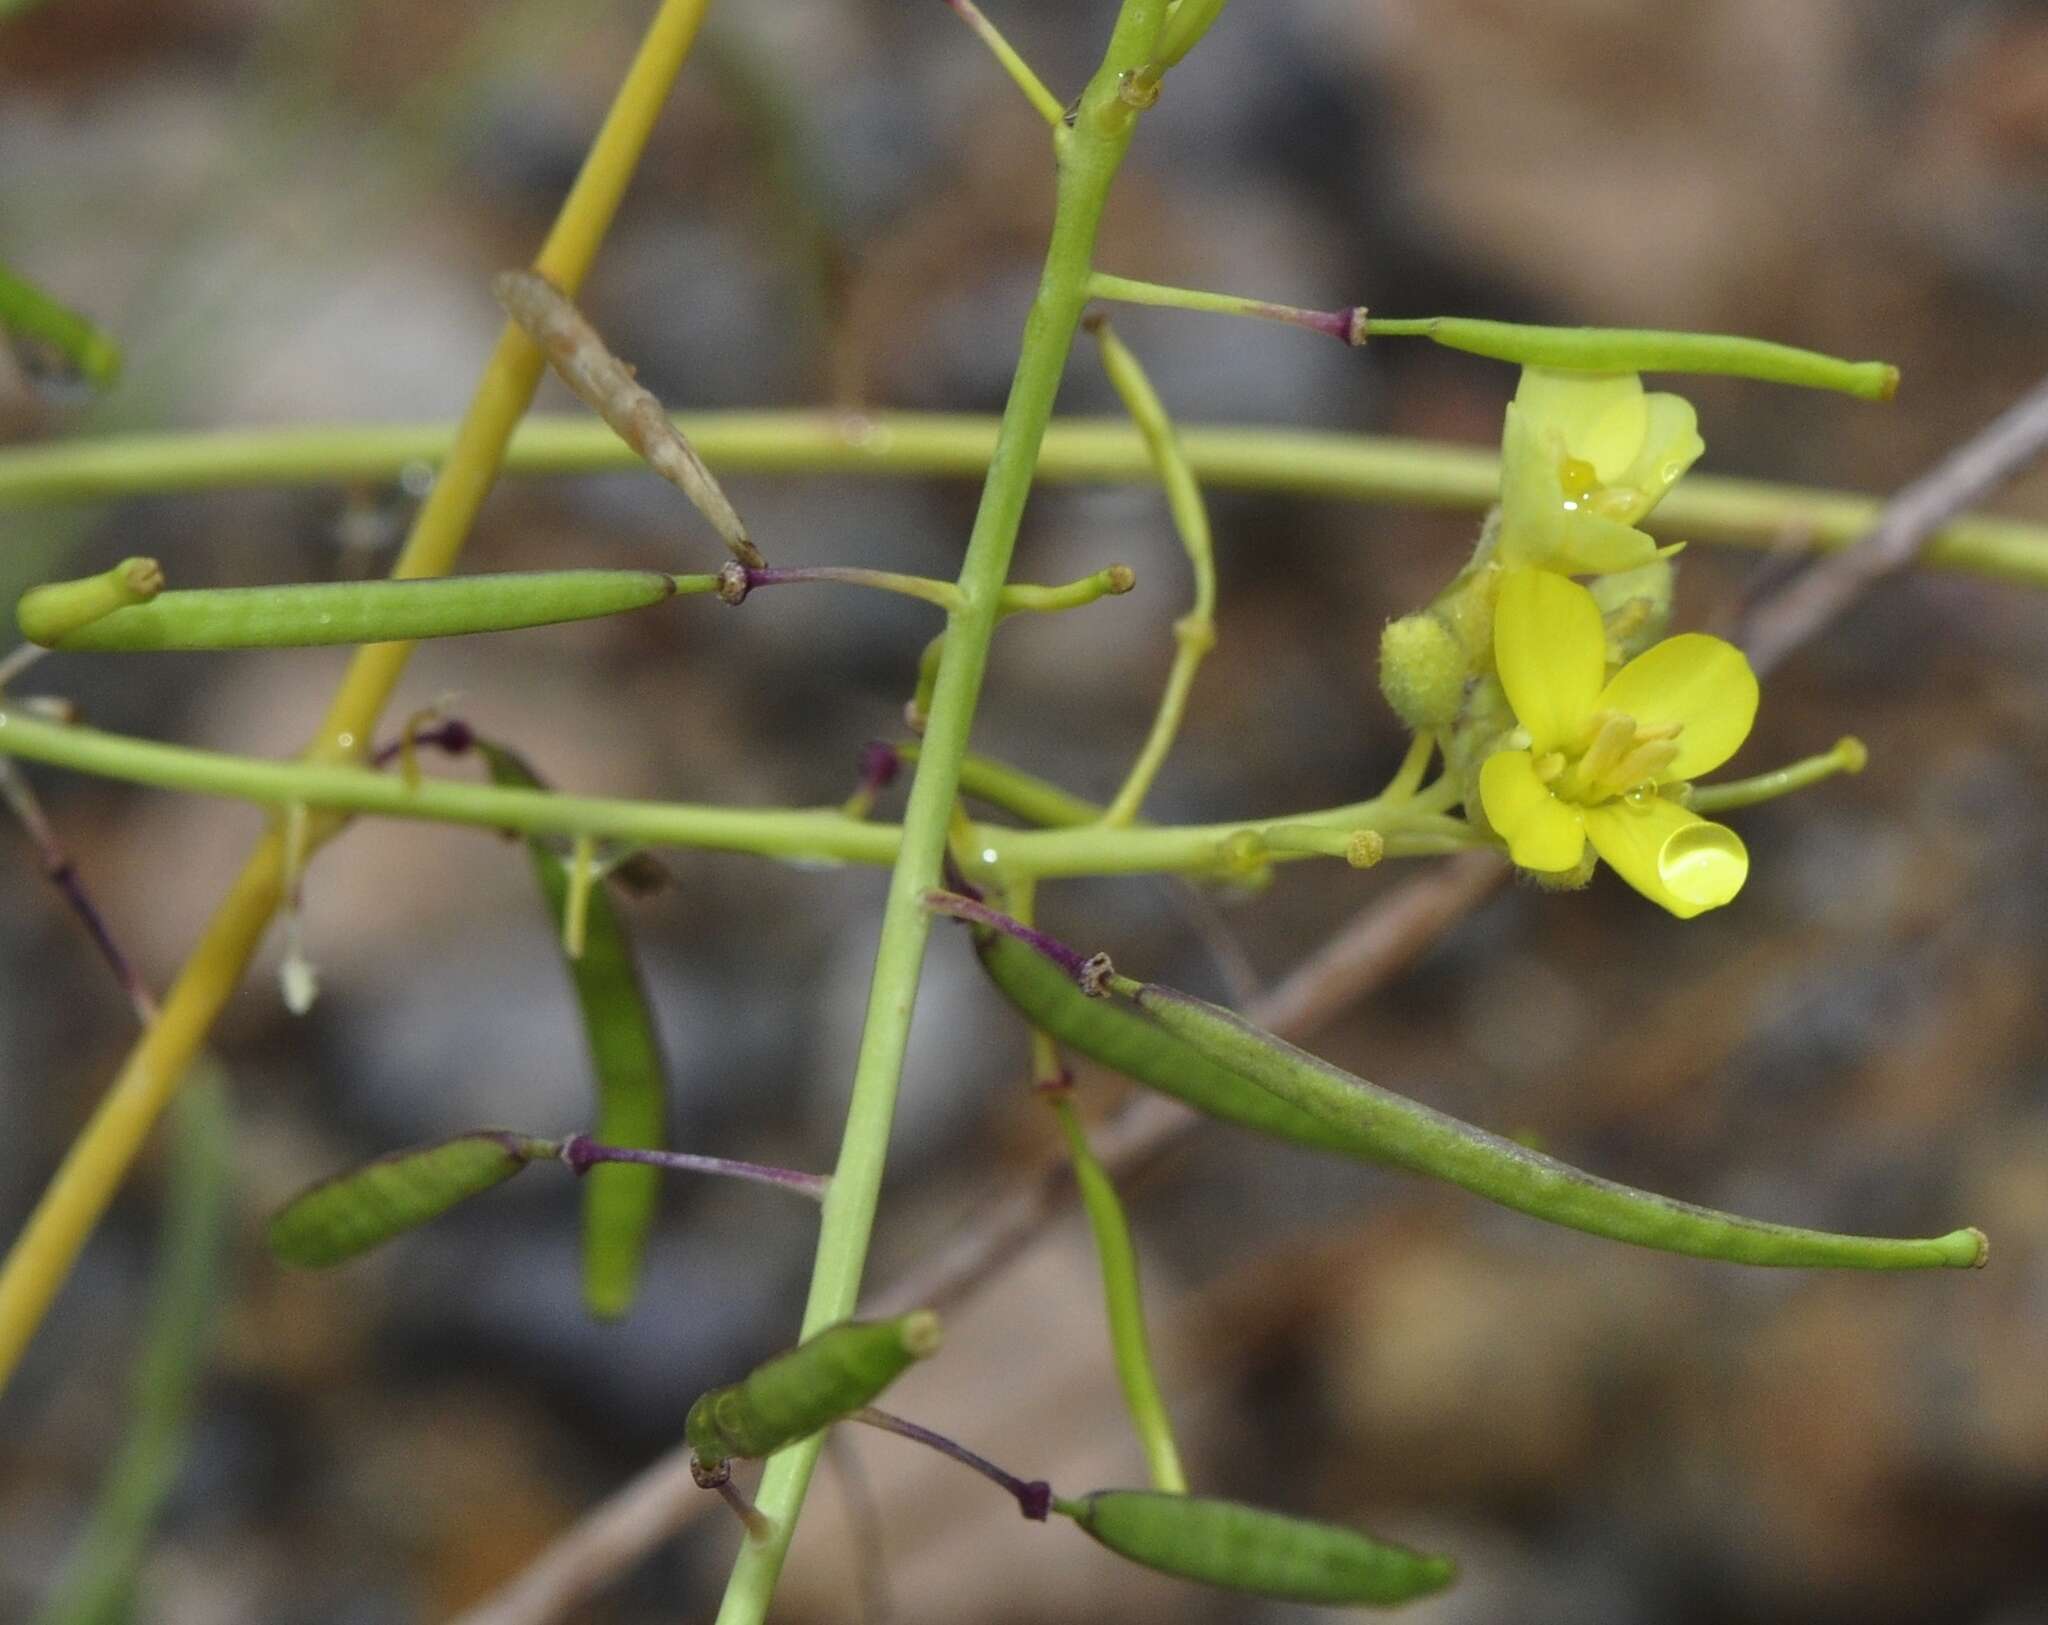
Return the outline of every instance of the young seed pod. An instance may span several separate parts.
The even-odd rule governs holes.
[[[849,1321],[828,1327],[800,1345],[763,1363],[740,1382],[702,1394],[689,1411],[684,1432],[699,1462],[708,1466],[731,1458],[752,1459],[768,1455],[866,1407],[914,1362],[936,1352],[942,1335],[937,1315],[920,1309],[886,1321]]]
[[[1753,1220],[1638,1190],[1588,1173],[1349,1074],[1219,1007],[1171,989],[1118,977],[1108,983],[1206,1058],[1335,1128],[1391,1164],[1450,1183],[1509,1208],[1570,1228],[1654,1249],[1751,1265],[1879,1270],[1980,1267],[1989,1246],[1982,1232],[1969,1227],[1932,1239],[1886,1239],[1839,1234]]]
[[[667,1146],[666,1085],[658,1034],[626,923],[602,883],[589,892],[583,954],[564,963],[582,1015],[596,1087],[594,1138],[609,1146],[659,1149]],[[583,1270],[585,1303],[593,1314],[611,1319],[629,1310],[637,1292],[646,1246],[659,1203],[661,1175],[654,1167],[613,1164],[590,1168],[583,1182]],[[526,843],[538,883],[559,934],[570,896],[566,866],[545,841],[530,836]],[[530,789],[544,788],[530,766],[514,751],[488,740],[474,741],[495,784]]]
[[[1894,365],[1873,361],[1853,362],[1792,346],[1741,336],[1639,329],[1535,326],[1461,317],[1436,317],[1388,320],[1366,318],[1366,335],[1421,336],[1445,347],[1526,366],[1614,373],[1645,371],[1732,375],[1795,386],[1840,392],[1871,400],[1890,400],[1896,392],[1900,374]]]
[[[53,647],[63,639],[117,611],[147,603],[161,594],[165,585],[164,573],[156,560],[134,556],[93,577],[38,586],[24,593],[17,606],[17,624],[26,639],[43,647]]]
[[[393,1153],[309,1188],[271,1219],[267,1232],[268,1247],[280,1262],[297,1267],[323,1268],[352,1258],[434,1218],[459,1203],[509,1179],[536,1158],[552,1158],[558,1150],[554,1143],[501,1131],[477,1131],[428,1146]]]
[[[102,389],[113,382],[121,367],[121,353],[117,342],[86,318],[58,301],[38,287],[0,264],[0,329],[20,346],[43,351],[43,356],[29,356],[32,365],[54,355],[56,370],[69,370]]]
[[[1053,1509],[1071,1518],[1103,1546],[1143,1566],[1212,1586],[1276,1599],[1326,1605],[1397,1604],[1441,1590],[1456,1576],[1453,1561],[1378,1540],[1348,1528],[1293,1517],[1225,1500],[1133,1490],[1104,1490],[1073,1501],[1056,1500]]]
[[[37,589],[24,597],[17,616],[31,641],[64,651],[104,652],[300,647],[399,641],[518,629],[611,615],[656,604],[682,592],[710,591],[712,578],[680,577],[648,571],[591,569],[406,580],[311,584],[163,592],[67,625],[48,608],[43,594],[72,593],[90,583],[67,583]]]
[[[1031,1023],[1074,1050],[1135,1081],[1180,1100],[1204,1114],[1261,1133],[1320,1150],[1378,1161],[1378,1155],[1361,1139],[1294,1106],[1213,1061],[1141,1013],[1120,1002],[1085,996],[1065,969],[1025,943],[1000,932],[977,927],[973,941],[982,966],[994,985]]]

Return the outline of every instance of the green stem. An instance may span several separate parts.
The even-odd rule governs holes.
[[[1095,298],[1158,308],[1168,308],[1283,322],[1353,343],[1354,311],[1351,307],[1319,311],[1224,293],[1160,284],[1098,272],[1091,278],[1090,291]]]
[[[169,1189],[146,1327],[132,1382],[133,1419],[92,1514],[66,1561],[59,1580],[35,1616],[35,1625],[96,1625],[133,1616],[136,1584],[161,1512],[186,1456],[196,1393],[218,1324],[218,1298],[229,1224],[233,1133],[225,1081],[211,1074],[187,1087],[176,1107]]]
[[[1068,827],[1095,823],[1104,809],[1043,779],[995,759],[969,753],[961,765],[960,794],[986,802],[1038,827]],[[915,741],[905,741],[893,747],[905,763],[916,763],[920,750]]]
[[[0,753],[121,780],[291,809],[398,817],[538,835],[558,835],[747,853],[781,860],[898,863],[911,819],[900,828],[827,809],[727,807],[582,796],[431,778],[409,783],[404,776],[343,764],[249,758],[109,734],[0,707]],[[955,760],[953,786],[1055,827],[1027,831],[987,824],[970,825],[969,835],[988,865],[1016,875],[1061,876],[1214,870],[1225,863],[1224,845],[1280,827],[1377,832],[1388,856],[1443,852],[1485,843],[1466,823],[1442,812],[1442,781],[1414,799],[1380,799],[1327,809],[1205,825],[1106,827],[1094,822],[1092,805],[984,759]],[[919,752],[905,755],[930,760],[930,737]]]
[[[806,1337],[853,1312],[866,1258],[930,920],[921,897],[937,880],[1001,596],[1038,453],[1085,300],[1095,237],[1112,182],[1135,129],[1135,112],[1119,99],[1120,79],[1140,65],[1158,37],[1166,0],[1124,0],[1102,65],[1083,95],[1074,126],[1059,147],[1056,214],[1039,290],[1026,321],[1019,359],[958,583],[964,602],[948,629],[885,907],[870,996],[839,1157],[823,1214],[801,1334]],[[815,1436],[774,1456],[763,1476],[758,1501],[775,1534],[742,1548],[718,1616],[719,1625],[757,1625],[764,1619],[822,1442]]]
[[[1057,1094],[1050,1097],[1069,1151],[1078,1190],[1097,1249],[1115,1366],[1131,1422],[1145,1453],[1154,1488],[1171,1494],[1186,1494],[1187,1481],[1151,1360],[1135,1250],[1121,1203],[1110,1177],[1093,1153],[1071,1101]]]
[[[1195,586],[1193,607],[1174,627],[1176,655],[1149,733],[1121,786],[1102,817],[1106,825],[1127,825],[1135,820],[1177,736],[1196,675],[1216,640],[1214,613],[1216,594],[1212,531],[1200,489],[1180,449],[1171,417],[1139,362],[1103,319],[1091,317],[1088,323],[1100,345],[1104,367],[1132,419],[1141,432],[1166,495],[1175,530],[1190,563]]]
[[[394,480],[406,468],[438,466],[454,438],[447,424],[107,436],[0,450],[0,509],[110,500],[133,494]],[[1204,485],[1460,511],[1483,511],[1498,498],[1499,462],[1492,451],[1440,442],[1236,425],[1183,426],[1180,440],[1191,467]],[[980,477],[988,470],[999,428],[994,418],[969,415],[798,411],[678,415],[676,420],[707,460],[729,474]],[[1882,503],[1866,495],[1692,473],[1670,491],[1647,524],[1660,535],[1769,551],[1794,538],[1822,553],[1841,551],[1869,528]],[[2048,586],[2048,526],[1972,515],[1939,530],[1919,563],[2034,586]],[[1050,483],[1148,482],[1153,474],[1138,430],[1121,419],[1076,419],[1052,424],[1045,435],[1035,477]],[[569,474],[633,468],[638,460],[601,422],[546,415],[525,418],[506,451],[503,472],[514,475]]]
[[[1753,777],[1694,787],[1684,803],[1694,811],[1706,814],[1743,808],[1801,790],[1840,774],[1860,774],[1869,759],[1867,749],[1860,740],[1848,735],[1829,751]]]

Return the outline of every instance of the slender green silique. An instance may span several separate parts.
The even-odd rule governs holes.
[[[126,1625],[137,1616],[135,1590],[162,1507],[169,1497],[188,1448],[194,1399],[217,1328],[221,1276],[231,1215],[233,1128],[225,1081],[215,1074],[189,1085],[173,1111],[171,1159],[157,1269],[131,1392],[133,1414],[99,1500],[31,1625]]]
[[[703,1394],[692,1406],[685,1421],[685,1435],[702,1467],[715,1468],[732,1459],[759,1459],[807,1437],[867,1406],[914,1363],[937,1352],[942,1334],[938,1316],[929,1310],[916,1310],[887,1320],[842,1322],[817,1332],[793,1348],[761,1364],[739,1382]]]
[[[1388,318],[1364,317],[1359,342],[1380,336],[1419,336],[1446,347],[1520,365],[1600,372],[1668,372],[1730,375],[1795,386],[1840,392],[1872,400],[1891,400],[1900,377],[1896,366],[1876,361],[1852,362],[1792,346],[1741,336],[1640,329],[1537,326],[1463,317]]]
[[[975,952],[993,984],[1032,1025],[1107,1068],[1219,1120],[1312,1149],[1378,1161],[1378,1155],[1359,1136],[1295,1106],[1215,1062],[1124,1001],[1092,998],[1082,993],[1066,970],[1035,948],[998,930],[974,929]]]
[[[23,598],[17,617],[30,640],[67,652],[118,652],[303,647],[402,641],[513,630],[614,615],[655,605],[677,595],[715,592],[717,578],[632,570],[580,569],[435,578],[166,591],[101,614],[54,636],[43,636],[43,594],[82,584],[65,583],[33,590]]]
[[[300,1194],[274,1216],[267,1229],[268,1248],[282,1263],[303,1268],[323,1268],[346,1261],[434,1219],[456,1205],[511,1178],[536,1159],[554,1157],[560,1148],[551,1142],[501,1131],[476,1131],[430,1145],[395,1152],[325,1180]]]
[[[877,1201],[919,975],[930,928],[922,896],[939,878],[964,756],[1011,557],[1042,441],[1083,308],[1096,234],[1113,180],[1135,130],[1136,111],[1119,95],[1124,77],[1141,67],[1161,32],[1166,0],[1123,0],[1104,60],[1076,105],[1073,123],[1056,147],[1058,177],[1053,231],[959,579],[965,605],[950,617],[887,899],[839,1161],[825,1206],[803,1326],[807,1335],[850,1314],[857,1298]],[[759,1625],[765,1617],[820,1447],[815,1437],[774,1457],[763,1477],[757,1504],[775,1525],[772,1539],[748,1542],[739,1556],[718,1616],[719,1625]]]
[[[1103,1490],[1075,1499],[1055,1498],[1052,1509],[1070,1518],[1103,1545],[1134,1562],[1178,1577],[1235,1591],[1312,1605],[1393,1605],[1441,1590],[1455,1578],[1455,1566],[1448,1558],[1421,1553],[1348,1529],[1225,1500],[1129,1490]]]
[[[1754,1220],[1647,1193],[1589,1174],[1356,1077],[1262,1030],[1226,1009],[1157,985],[1112,976],[1107,984],[1208,1058],[1278,1097],[1367,1141],[1391,1164],[1456,1185],[1488,1200],[1558,1225],[1653,1249],[1759,1266],[1885,1270],[1979,1267],[1989,1245],[1981,1232],[1969,1227],[1932,1239],[1886,1239],[1837,1234]]]
[[[661,1149],[667,1146],[667,1089],[656,1025],[626,926],[608,889],[601,881],[587,889],[579,954],[564,959],[589,1046],[596,1092],[593,1138],[610,1147]],[[647,1242],[659,1203],[661,1176],[655,1167],[614,1161],[590,1168],[583,1177],[583,1281],[586,1307],[606,1319],[626,1313],[636,1297]],[[526,842],[536,877],[558,937],[564,932],[570,896],[569,873],[561,857],[537,839]],[[489,741],[477,742],[495,783],[535,789],[540,781],[519,754]]]
[[[143,493],[390,481],[409,468],[430,469],[448,454],[454,431],[446,423],[117,435],[0,449],[0,509],[102,501]],[[1499,500],[1499,460],[1493,450],[1423,440],[1241,425],[1183,424],[1179,438],[1190,466],[1206,487],[1281,492],[1321,498],[1479,512]],[[994,451],[999,425],[990,417],[953,414],[773,411],[679,415],[676,419],[704,456],[728,474],[983,477]],[[1866,495],[1692,473],[1669,492],[1645,525],[1660,536],[1763,550],[1781,548],[1788,534],[1824,554],[1846,548],[1873,523],[1882,502]],[[2048,526],[1973,514],[1937,530],[1916,565],[2048,587]],[[1124,419],[1068,418],[1048,425],[1035,478],[1047,483],[1138,483],[1153,477],[1143,439]],[[503,471],[513,476],[588,473],[634,467],[635,456],[602,424],[542,414],[525,420],[507,449]]]
[[[1186,1494],[1187,1480],[1151,1359],[1135,1245],[1115,1185],[1094,1154],[1071,1101],[1056,1095],[1052,1103],[1067,1145],[1077,1187],[1097,1250],[1114,1362],[1128,1413],[1147,1460],[1154,1489],[1173,1494]]]
[[[17,606],[16,621],[23,635],[38,646],[51,646],[117,611],[147,603],[162,592],[166,581],[156,560],[134,556],[92,577],[38,586],[24,593]]]
[[[117,342],[88,319],[0,263],[0,328],[18,340],[46,346],[78,375],[102,388],[113,382],[121,367],[121,353]]]

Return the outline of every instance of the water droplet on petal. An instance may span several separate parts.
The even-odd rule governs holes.
[[[1658,856],[1659,877],[1675,896],[1698,909],[1718,907],[1728,902],[1743,888],[1749,865],[1746,849],[1737,834],[1724,826],[1704,821],[1679,828],[1666,840]]]
[[[1624,792],[1623,799],[1627,806],[1640,811],[1647,808],[1650,802],[1656,797],[1657,787],[1653,782],[1645,781],[1631,787]]]

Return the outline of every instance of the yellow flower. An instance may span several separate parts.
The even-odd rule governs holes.
[[[1637,374],[1591,374],[1527,367],[1505,418],[1498,560],[1507,566],[1531,565],[1567,573],[1599,574],[1636,568],[1657,555],[1657,543],[1636,527],[1704,449],[1691,403],[1671,393],[1645,394]]]
[[[1527,568],[1509,571],[1502,580],[1494,625],[1496,670],[1519,727],[1509,740],[1527,747],[1497,751],[1481,764],[1480,795],[1485,814],[1519,868],[1548,873],[1569,872],[1582,861],[1586,842],[1634,888],[1682,919],[1727,903],[1739,892],[1749,870],[1746,849],[1733,831],[1701,818],[1669,797],[1664,789],[1718,767],[1735,753],[1752,728],[1759,688],[1744,654],[1711,635],[1685,634],[1657,643],[1606,678],[1606,634],[1593,594],[1560,574]]]

